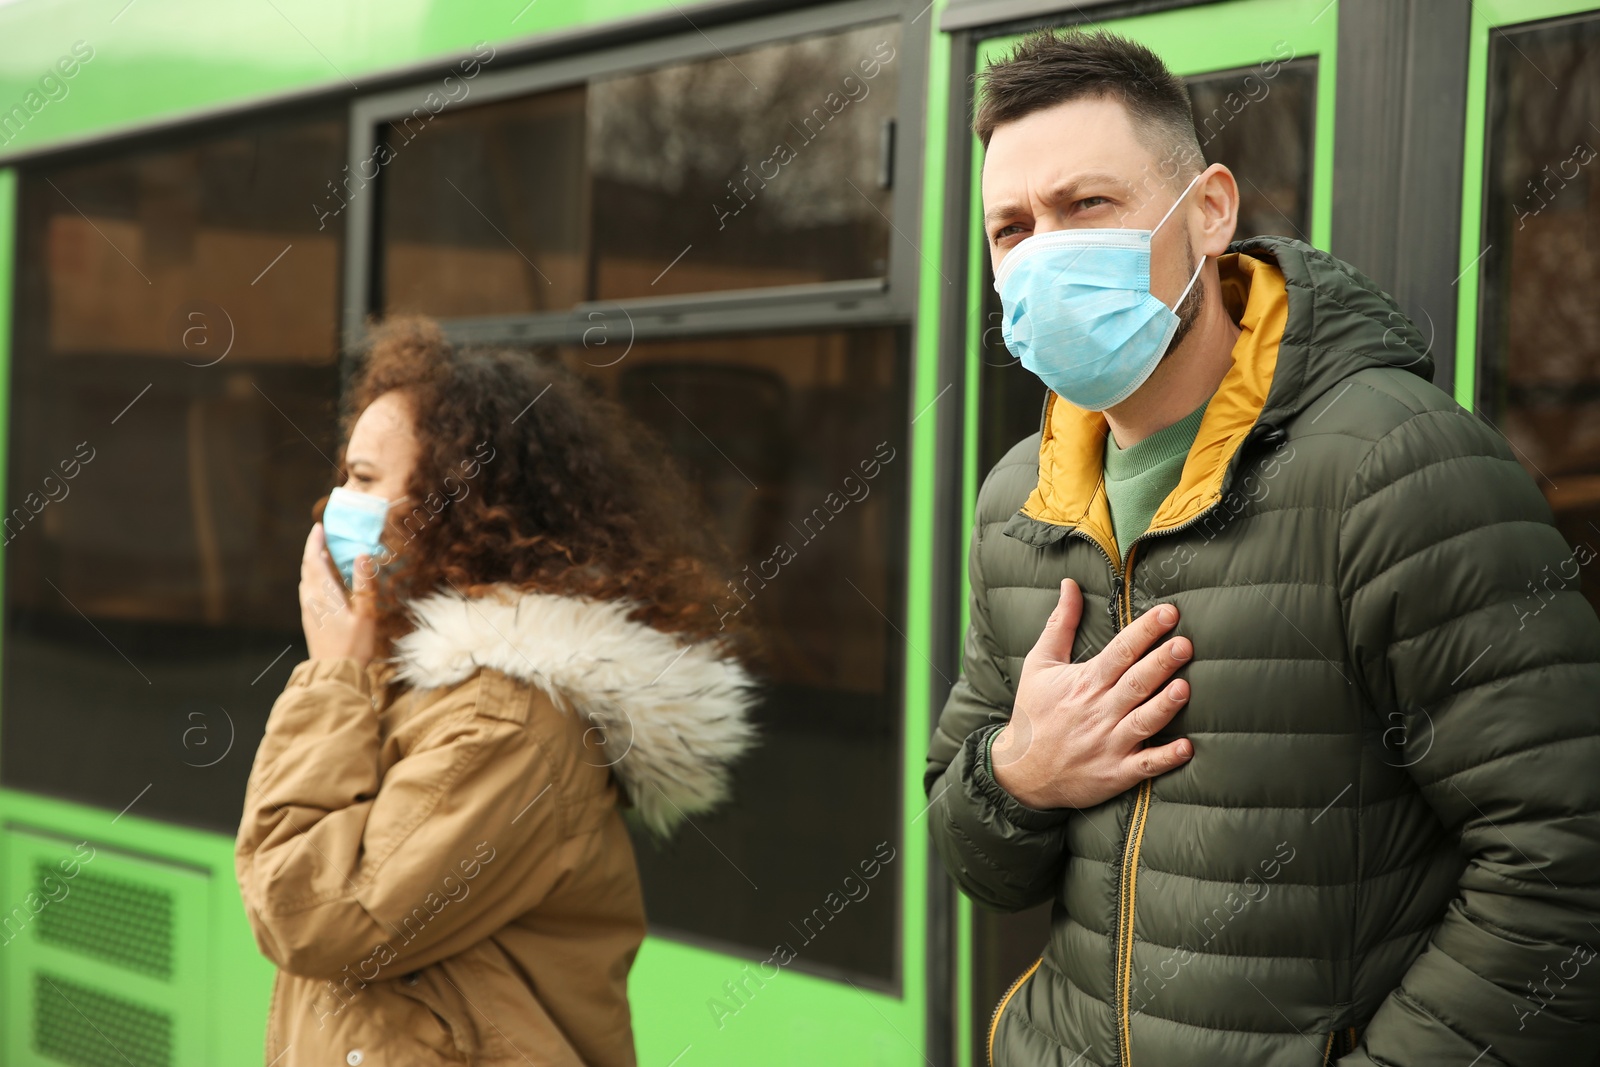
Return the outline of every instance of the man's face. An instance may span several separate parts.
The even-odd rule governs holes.
[[[992,266],[997,270],[1008,251],[1029,235],[1065,229],[1096,228],[1153,229],[1172,206],[1193,171],[1189,160],[1163,159],[1137,137],[1125,106],[1112,98],[1079,98],[995,127],[984,161],[982,179],[985,226]],[[1187,230],[1200,196],[1195,189],[1152,238],[1151,292],[1170,307],[1189,281],[1199,257]],[[1198,302],[1198,284],[1185,303]]]

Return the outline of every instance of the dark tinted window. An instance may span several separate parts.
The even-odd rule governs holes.
[[[762,741],[737,769],[732,803],[678,833],[665,848],[642,836],[636,841],[649,915],[657,930],[735,946],[764,960],[782,943],[795,951],[797,969],[838,968],[888,984],[894,977],[900,851],[898,811],[904,578],[903,526],[908,468],[904,423],[908,385],[904,334],[890,328],[636,343],[620,359],[613,345],[569,350],[564,358],[656,430],[700,490],[736,563],[748,564],[720,606],[726,612],[749,612],[767,643],[769,697],[756,715]],[[862,877],[863,861],[878,871],[872,879]]]
[[[383,168],[381,223],[382,309],[451,317],[564,310],[582,302],[882,277],[887,270],[892,195],[884,183],[884,153],[897,96],[900,34],[897,22],[770,45],[493,104],[446,111],[426,123],[397,122],[383,131],[394,158]]]
[[[1600,568],[1590,564],[1600,552],[1600,299],[1600,128],[1600,19],[1593,17],[1529,29],[1498,32],[1490,36],[1489,114],[1481,275],[1477,402],[1479,410],[1496,421],[1550,502],[1557,524],[1574,551],[1573,560],[1559,568],[1563,585],[1577,584],[1600,609]],[[1523,610],[1535,610],[1541,602],[1531,589]]]
[[[22,177],[5,529],[4,710],[0,773],[7,785],[122,809],[139,796],[136,813],[234,832],[253,751],[289,669],[305,655],[298,614],[298,562],[310,522],[309,505],[331,484],[338,382],[336,319],[342,226],[318,230],[312,205],[343,164],[345,125],[330,118],[269,125],[95,162],[26,170]]]
[[[443,113],[420,130],[408,123],[392,124],[383,134],[393,156],[381,176],[382,287],[386,312],[412,311],[453,316],[568,309],[588,293],[588,186],[583,169],[586,93],[582,87]]]

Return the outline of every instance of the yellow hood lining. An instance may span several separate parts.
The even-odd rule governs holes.
[[[1241,253],[1230,253],[1217,259],[1222,295],[1227,309],[1242,330],[1232,350],[1232,363],[1208,405],[1175,488],[1157,508],[1148,531],[1154,533],[1184,524],[1221,498],[1221,486],[1230,460],[1256,421],[1267,399],[1288,314],[1287,285],[1281,272],[1273,263]],[[1111,558],[1119,560],[1103,480],[1103,451],[1108,428],[1104,413],[1081,409],[1053,393],[1048,396],[1040,449],[1039,482],[1023,506],[1024,515],[1052,524],[1077,527],[1096,540]]]

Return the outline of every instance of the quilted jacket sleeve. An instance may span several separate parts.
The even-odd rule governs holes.
[[[982,562],[988,492],[981,492],[969,553],[969,624],[964,641],[963,668],[943,708],[931,745],[924,785],[930,800],[929,823],[936,848],[947,870],[969,897],[996,911],[1019,911],[1049,899],[1059,882],[1065,858],[1064,845],[1068,809],[1040,810],[1021,805],[994,780],[987,757],[987,742],[1010,717],[1014,696],[1003,673],[1003,656],[994,639]],[[993,474],[983,488],[990,490]]]
[[[1403,723],[1408,771],[1468,861],[1457,894],[1428,945],[1380,1007],[1345,1067],[1589,1063],[1600,1035],[1600,763],[1600,620],[1578,589],[1579,567],[1595,557],[1593,549],[1569,546],[1551,524],[1549,506],[1499,434],[1476,417],[1457,409],[1414,413],[1373,445],[1347,486],[1339,546],[1339,584],[1353,660],[1378,710],[1391,723]]]
[[[443,698],[451,704],[443,724],[380,776],[378,717],[364,672],[355,659],[312,659],[297,665],[270,715],[248,784],[243,819],[236,841],[235,867],[246,911],[261,952],[287,972],[309,977],[336,977],[346,966],[363,978],[393,977],[454,955],[489,936],[537,903],[572,862],[556,799],[535,803],[553,783],[552,760],[526,725],[531,691],[496,672],[481,671]]]

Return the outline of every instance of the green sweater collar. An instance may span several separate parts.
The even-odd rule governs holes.
[[[1107,432],[1104,465],[1106,479],[1113,481],[1123,481],[1162,463],[1187,454],[1195,438],[1209,399],[1178,422],[1155,433],[1127,449],[1118,448],[1112,433]]]

